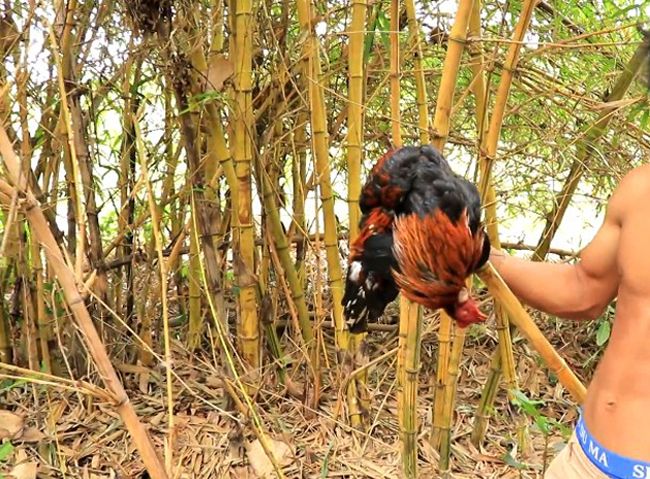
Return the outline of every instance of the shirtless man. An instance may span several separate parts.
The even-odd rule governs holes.
[[[543,312],[567,319],[590,320],[597,318],[614,298],[618,297],[614,325],[608,345],[589,386],[581,417],[569,443],[549,466],[544,479],[650,478],[650,164],[633,169],[624,177],[609,201],[604,222],[591,243],[585,248],[577,264],[556,264],[519,259],[493,249],[490,261],[514,293],[525,303]]]

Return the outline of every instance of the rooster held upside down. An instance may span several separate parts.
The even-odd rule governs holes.
[[[360,204],[362,215],[359,235],[351,246],[343,303],[348,329],[354,333],[365,331],[368,321],[376,321],[383,313],[387,305],[396,298],[399,291],[410,300],[431,309],[443,309],[462,327],[485,320],[486,316],[481,312],[467,290],[465,280],[488,260],[490,249],[490,243],[480,219],[480,198],[476,186],[454,173],[442,155],[431,146],[405,147],[387,153],[375,164],[361,193]]]

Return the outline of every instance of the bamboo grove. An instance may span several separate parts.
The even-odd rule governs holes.
[[[649,108],[644,73],[650,39],[637,25],[645,11],[608,3],[602,11],[578,4],[527,0],[503,3],[468,0],[440,3],[392,0],[249,0],[70,2],[6,2],[0,26],[0,119],[2,235],[0,249],[0,380],[46,381],[54,388],[75,385],[95,407],[106,401],[116,410],[151,478],[173,477],[183,465],[176,452],[175,409],[182,394],[195,394],[178,372],[182,361],[202,361],[216,368],[224,415],[241,414],[280,477],[286,477],[271,448],[276,423],[263,419],[269,397],[290,399],[307,421],[324,416],[345,435],[372,437],[386,404],[396,401],[396,441],[405,477],[417,477],[422,432],[439,457],[436,467],[442,474],[453,470],[452,435],[466,344],[481,342],[490,374],[470,405],[473,418],[472,443],[483,446],[500,390],[511,400],[522,387],[517,368],[522,341],[576,404],[585,394],[583,381],[545,336],[540,324],[506,287],[489,263],[471,283],[492,313],[487,325],[459,331],[444,312],[425,311],[401,298],[390,307],[385,319],[361,336],[347,332],[341,303],[348,245],[358,234],[360,190],[369,168],[388,148],[429,142],[445,153],[454,169],[479,185],[489,234],[494,247],[526,251],[538,259],[548,258],[576,199],[599,206],[621,174],[650,154]],[[156,375],[161,375],[159,395],[165,410],[166,431],[155,445],[130,397],[135,391],[148,392]],[[527,243],[505,242],[502,236],[521,216],[534,219],[539,235]],[[519,411],[509,410],[518,439],[525,444],[529,420]],[[426,402],[431,423],[423,423],[417,407]],[[435,345],[434,353],[423,351],[424,340]],[[396,378],[387,393],[378,385]],[[424,355],[431,361],[423,375]]]

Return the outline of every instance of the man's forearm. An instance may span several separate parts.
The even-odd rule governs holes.
[[[589,296],[584,289],[584,284],[575,265],[544,262],[536,262],[511,256],[501,251],[493,249],[489,260],[514,294],[523,302],[534,308],[555,316],[571,319],[590,319],[593,315],[593,303],[589,301]]]

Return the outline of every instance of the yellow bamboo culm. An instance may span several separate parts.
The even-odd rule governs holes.
[[[435,109],[433,124],[433,145],[442,152],[449,133],[452,107],[456,81],[465,44],[473,4],[473,0],[460,0],[452,28],[449,37],[449,42],[443,66],[442,76]],[[432,426],[430,441],[434,449],[440,449],[442,430],[450,427],[451,416],[445,414],[450,408],[445,406],[445,398],[453,397],[446,390],[451,386],[448,371],[451,358],[451,338],[454,327],[453,320],[446,312],[441,310],[439,314],[440,319],[438,335],[439,348],[436,366],[435,391]],[[458,354],[463,353],[461,348]]]
[[[496,249],[500,247],[498,236],[498,225],[496,217],[496,196],[491,183],[492,166],[495,158],[506,106],[515,70],[519,60],[519,56],[525,34],[529,26],[537,0],[526,0],[512,36],[512,42],[509,47],[501,76],[487,133],[482,138],[479,156],[479,167],[480,171],[479,188],[481,195],[482,203],[487,205],[488,234]],[[517,386],[516,375],[508,317],[504,312],[504,307],[500,302],[499,298],[495,298],[495,316],[499,338],[499,348],[500,364],[505,376],[508,393],[512,393]],[[498,380],[498,376],[490,375],[483,394],[490,396],[496,385],[491,383]],[[478,442],[482,431],[488,426],[481,419],[477,424],[477,429],[473,435],[473,439]],[[486,400],[486,408],[478,413],[479,418],[487,417],[491,404],[487,403],[489,396]],[[474,29],[479,28],[480,20],[474,19]],[[525,431],[526,424],[521,423],[521,432]],[[481,121],[486,121],[482,116]],[[519,436],[524,438],[525,434]]]
[[[416,91],[416,102],[418,109],[418,123],[419,139],[422,144],[428,144],[430,141],[429,126],[429,117],[426,86],[423,66],[422,63],[422,50],[420,34],[420,28],[416,17],[414,0],[405,0],[405,8],[411,41],[414,45],[414,68],[413,72],[415,77]]]
[[[486,138],[480,152],[481,156],[480,163],[482,170],[479,191],[487,193],[490,185],[492,164],[494,162],[505,111],[514,73],[517,66],[520,51],[523,44],[522,40],[528,28],[537,0],[526,0],[522,6],[522,10],[519,19],[512,37],[513,41],[510,45],[501,75],[501,79],[498,88]]]
[[[352,17],[349,29],[349,52],[348,56],[349,70],[348,135],[348,184],[349,242],[350,244],[358,237],[360,216],[359,201],[361,190],[361,169],[363,138],[363,110],[364,72],[363,52],[365,23],[367,8],[367,0],[354,0],[352,4]],[[366,337],[366,333],[350,334],[349,356],[354,359],[355,364],[350,365],[352,370],[357,368],[357,361],[365,361],[362,357],[362,344]],[[369,399],[366,386],[367,368],[356,377],[358,398],[361,411],[367,412],[369,408]]]
[[[400,295],[399,339],[397,372],[398,380],[398,410],[402,456],[402,468],[404,476],[408,478],[417,477],[417,394],[420,344],[420,321],[422,316],[421,307],[417,304]],[[390,9],[390,85],[391,129],[392,143],[395,148],[402,147],[400,99],[400,85],[399,12],[400,8],[399,0],[391,0]]]
[[[402,450],[402,470],[404,477],[409,479],[418,477],[417,472],[417,435],[418,429],[416,404],[420,361],[422,309],[418,304],[411,303],[402,296],[400,304],[400,315],[397,375],[398,379],[398,409],[400,432],[400,438]]]
[[[189,323],[188,330],[188,347],[190,351],[194,351],[200,345],[202,325],[201,304],[201,283],[199,254],[200,254],[199,236],[200,232],[190,233],[190,246],[188,276],[187,280],[189,293],[188,304]],[[192,215],[197,214],[193,210]],[[197,222],[194,218],[193,224]]]
[[[309,94],[312,151],[315,162],[315,169],[319,184],[324,222],[324,242],[327,256],[328,272],[328,280],[332,301],[332,314],[335,327],[335,339],[337,352],[350,360],[350,335],[344,323],[342,302],[343,292],[342,270],[339,257],[338,238],[328,151],[329,141],[326,110],[323,91],[324,87],[319,56],[319,43],[313,28],[311,8],[311,0],[297,0],[298,19],[305,38],[305,64],[303,68]],[[348,384],[346,393],[349,419],[352,426],[357,427],[363,422],[357,392],[357,381],[353,378]]]
[[[358,234],[360,217],[359,200],[361,189],[361,169],[363,134],[363,87],[364,73],[363,50],[365,23],[367,8],[367,0],[352,0],[352,17],[349,29],[349,53],[348,57],[349,69],[348,135],[347,151],[348,155],[348,199],[349,221],[349,242],[354,241]]]
[[[248,380],[253,386],[257,383],[260,364],[260,331],[256,297],[254,226],[252,215],[251,172],[252,156],[252,141],[250,135],[254,128],[254,120],[252,106],[252,43],[254,26],[251,0],[235,0],[235,27],[234,44],[235,48],[234,107],[234,134],[233,155],[238,188],[237,234],[238,238],[239,255],[235,269],[237,274],[239,313],[238,333],[244,359],[250,369]]]
[[[419,381],[421,325],[422,317],[422,310],[421,306],[408,300],[405,296],[400,296],[400,309],[397,375],[398,379],[398,410],[402,456],[402,471],[406,478],[417,478],[417,433],[418,429],[417,416],[417,393]],[[400,99],[400,57],[399,34],[399,20],[400,4],[399,0],[391,0],[390,11],[390,91],[392,144],[396,147],[402,147]]]
[[[444,392],[445,396],[443,401],[444,407],[443,414],[445,418],[441,426],[440,437],[440,455],[439,470],[442,474],[448,472],[450,466],[452,422],[459,371],[460,361],[464,347],[466,336],[466,328],[456,328],[447,371],[447,383]]]
[[[496,300],[494,306],[495,321],[499,338],[499,347],[494,353],[492,364],[498,366],[491,369],[477,410],[475,424],[472,435],[472,441],[477,445],[481,442],[487,429],[487,423],[492,405],[494,401],[502,368],[507,391],[511,392],[518,388],[509,322],[504,309]],[[477,127],[481,145],[485,146],[487,135],[487,88],[484,71],[484,64],[481,46],[477,45],[470,51],[471,59],[471,68],[474,76],[472,85],[477,107]],[[496,195],[492,183],[480,182],[481,188],[487,188],[487,191],[480,191],[484,206],[486,227],[492,246],[497,249],[501,248],[498,229],[498,223],[496,213]],[[480,14],[481,0],[475,0],[475,5],[471,14],[469,31],[471,36],[477,38],[481,36]],[[480,154],[479,163],[479,169],[481,176],[485,175],[489,166],[484,156]]]

